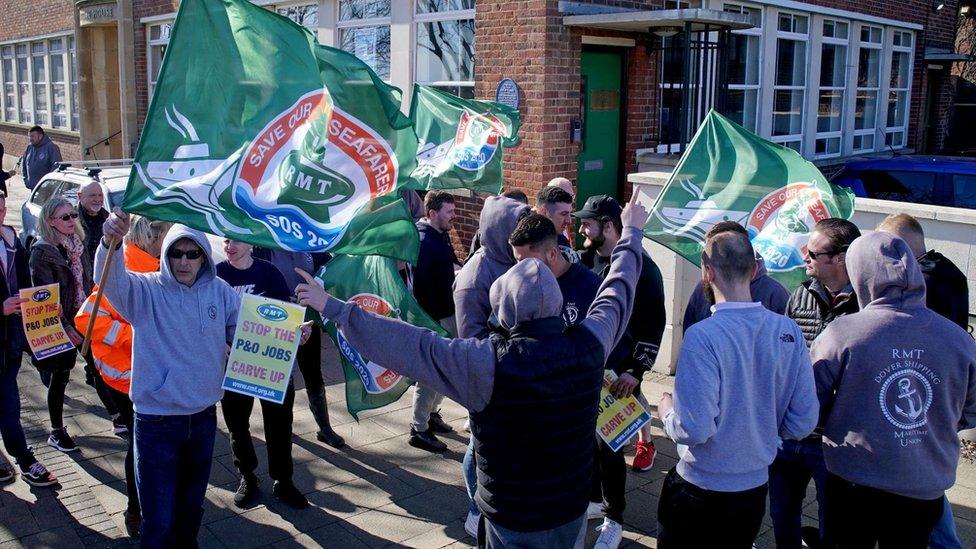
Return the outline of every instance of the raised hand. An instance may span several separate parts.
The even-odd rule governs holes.
[[[649,216],[649,212],[638,200],[638,193],[636,189],[632,193],[631,199],[624,208],[621,214],[621,219],[623,227],[634,227],[642,230]]]
[[[296,287],[296,294],[299,304],[310,307],[321,313],[327,300],[330,296],[319,284],[312,275],[302,269],[296,267],[295,272],[299,274],[305,281]]]
[[[121,241],[129,231],[130,221],[130,216],[121,210],[121,208],[116,207],[103,225],[103,230],[104,236],[107,242],[114,240]]]

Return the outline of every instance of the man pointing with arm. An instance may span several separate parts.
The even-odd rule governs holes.
[[[377,363],[392,367],[469,408],[478,459],[476,503],[486,519],[485,536],[488,547],[525,546],[582,547],[593,462],[592,447],[604,361],[624,333],[632,308],[641,259],[641,231],[648,212],[633,200],[623,212],[624,234],[612,254],[610,271],[586,317],[578,326],[566,328],[561,316],[562,296],[554,275],[539,259],[528,259],[517,264],[491,285],[490,308],[507,334],[494,334],[486,339],[445,339],[426,329],[367,313],[326,293],[307,273],[302,273],[307,282],[296,289],[300,303],[314,308],[336,324],[353,347]]]

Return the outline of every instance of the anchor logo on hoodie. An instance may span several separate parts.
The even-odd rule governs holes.
[[[903,369],[894,373],[882,384],[879,394],[879,401],[883,415],[891,424],[900,429],[915,429],[928,423],[926,413],[932,404],[933,392],[929,380],[921,373],[914,369]]]

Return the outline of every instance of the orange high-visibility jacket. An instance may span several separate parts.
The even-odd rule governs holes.
[[[104,381],[115,390],[128,395],[130,387],[132,352],[132,327],[111,305],[103,295],[95,322],[91,338],[91,349],[95,363]],[[160,267],[160,260],[130,243],[124,246],[124,259],[126,268],[131,272],[142,273],[158,271]],[[75,325],[81,333],[85,333],[98,289],[96,285],[75,317]]]

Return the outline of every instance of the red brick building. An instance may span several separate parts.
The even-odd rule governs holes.
[[[523,189],[531,196],[552,177],[565,176],[577,182],[582,196],[603,192],[625,197],[629,192],[625,177],[643,163],[665,162],[679,151],[708,109],[713,107],[767,138],[794,148],[827,168],[851,156],[899,151],[940,152],[952,116],[954,87],[950,75],[960,14],[958,2],[859,0],[680,0],[252,0],[317,31],[320,42],[353,51],[390,82],[406,90],[418,81],[464,96],[493,99],[502,80],[515,81],[523,121],[521,146],[506,152],[506,187]],[[39,0],[6,6],[0,27],[0,140],[7,148],[6,166],[24,149],[26,129],[35,123],[45,127],[62,148],[65,159],[129,158],[138,139],[179,0]],[[475,197],[462,201],[461,235],[470,236],[481,202]]]

